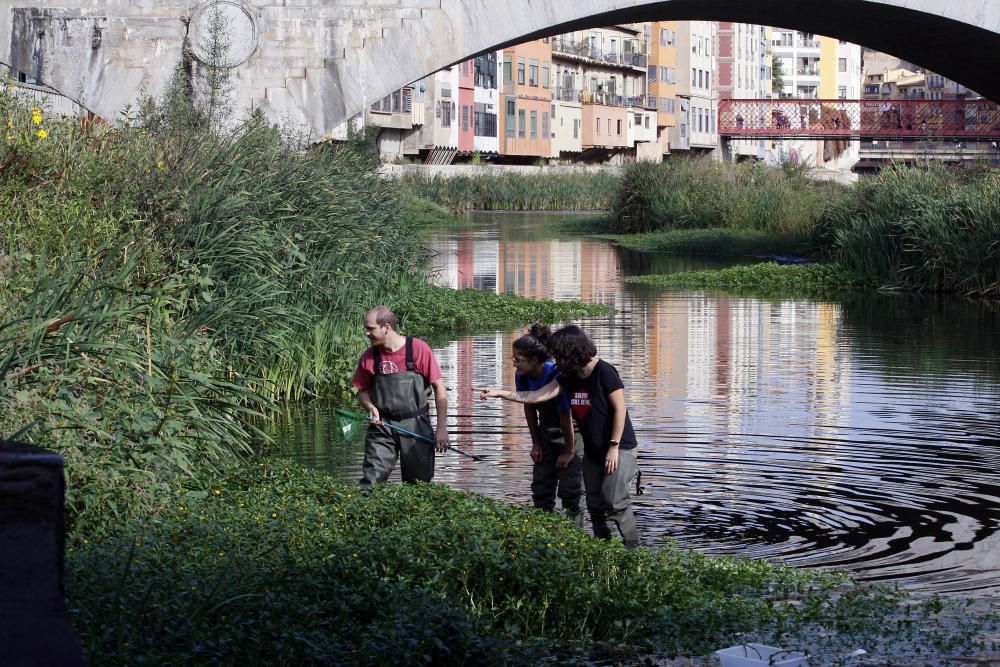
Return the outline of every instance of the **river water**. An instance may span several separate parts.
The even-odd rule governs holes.
[[[613,314],[580,322],[596,342],[600,356],[619,368],[637,435],[644,494],[633,498],[638,524],[647,545],[668,537],[701,552],[766,558],[796,566],[846,569],[867,580],[890,580],[914,591],[996,597],[1000,585],[1000,308],[953,298],[904,295],[855,295],[829,300],[757,298],[698,291],[672,291],[627,285],[623,278],[633,275],[720,267],[754,258],[681,257],[624,250],[605,240],[568,236],[545,230],[551,214],[479,214],[469,227],[435,232],[426,242],[433,251],[437,283],[561,300],[576,299],[612,306]],[[435,350],[450,391],[449,419],[454,443],[487,459],[479,462],[451,453],[438,456],[436,482],[516,503],[530,504],[530,441],[519,406],[499,401],[479,402],[470,387],[513,384],[509,345],[521,331],[500,331],[451,341]],[[341,441],[330,404],[290,408],[276,430],[284,454],[348,480],[359,477],[363,444]]]

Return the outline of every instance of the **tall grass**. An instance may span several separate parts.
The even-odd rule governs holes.
[[[631,233],[690,228],[725,228],[810,237],[820,215],[824,202],[838,186],[809,180],[801,176],[751,163],[731,165],[704,159],[677,158],[658,164],[639,162],[626,166],[611,210],[613,231]]]
[[[903,167],[883,170],[876,176],[859,181],[845,197],[826,209],[822,228],[832,256],[843,265],[855,271],[871,273],[888,283],[918,290],[948,291],[987,296],[1000,296],[1000,171],[956,171],[939,165],[923,168]]]
[[[394,184],[402,190],[435,202],[454,212],[462,212],[475,209],[490,210],[556,211],[561,210],[605,210],[610,207],[618,187],[619,177],[614,173],[521,174],[509,173],[445,177],[439,176],[429,177],[419,174],[407,174],[394,180]]]

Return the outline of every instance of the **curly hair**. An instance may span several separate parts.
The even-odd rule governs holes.
[[[530,328],[528,332],[514,341],[512,345],[513,349],[529,359],[534,359],[539,362],[546,362],[551,356],[547,348],[547,343],[552,331],[549,327],[536,321]]]
[[[597,349],[594,343],[581,328],[575,325],[568,325],[553,333],[548,340],[548,348],[563,373],[574,374],[586,366],[597,354]]]

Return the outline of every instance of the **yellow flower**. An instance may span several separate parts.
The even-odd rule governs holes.
[[[163,170],[165,166],[165,164],[163,160],[158,160],[156,163],[156,168],[159,170]]]
[[[7,125],[8,129],[10,129],[14,127],[14,124],[12,120],[8,120]]]
[[[42,121],[42,117],[39,115],[32,115],[32,120],[35,125],[39,125]]]
[[[39,139],[45,139],[48,135],[48,133],[43,129],[37,131],[36,135],[37,135]]]
[[[213,495],[218,496],[220,496],[222,492],[220,491],[222,490],[215,489],[217,490],[213,490]]]
[[[31,110],[32,115],[41,115],[41,108],[37,107],[33,107]]]

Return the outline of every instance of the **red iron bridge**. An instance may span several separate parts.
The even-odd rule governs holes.
[[[1000,141],[1000,104],[986,99],[966,100],[901,100],[783,99],[762,100],[750,99],[725,99],[719,101],[719,134],[731,138],[777,138],[853,139],[857,138],[915,140]]]

